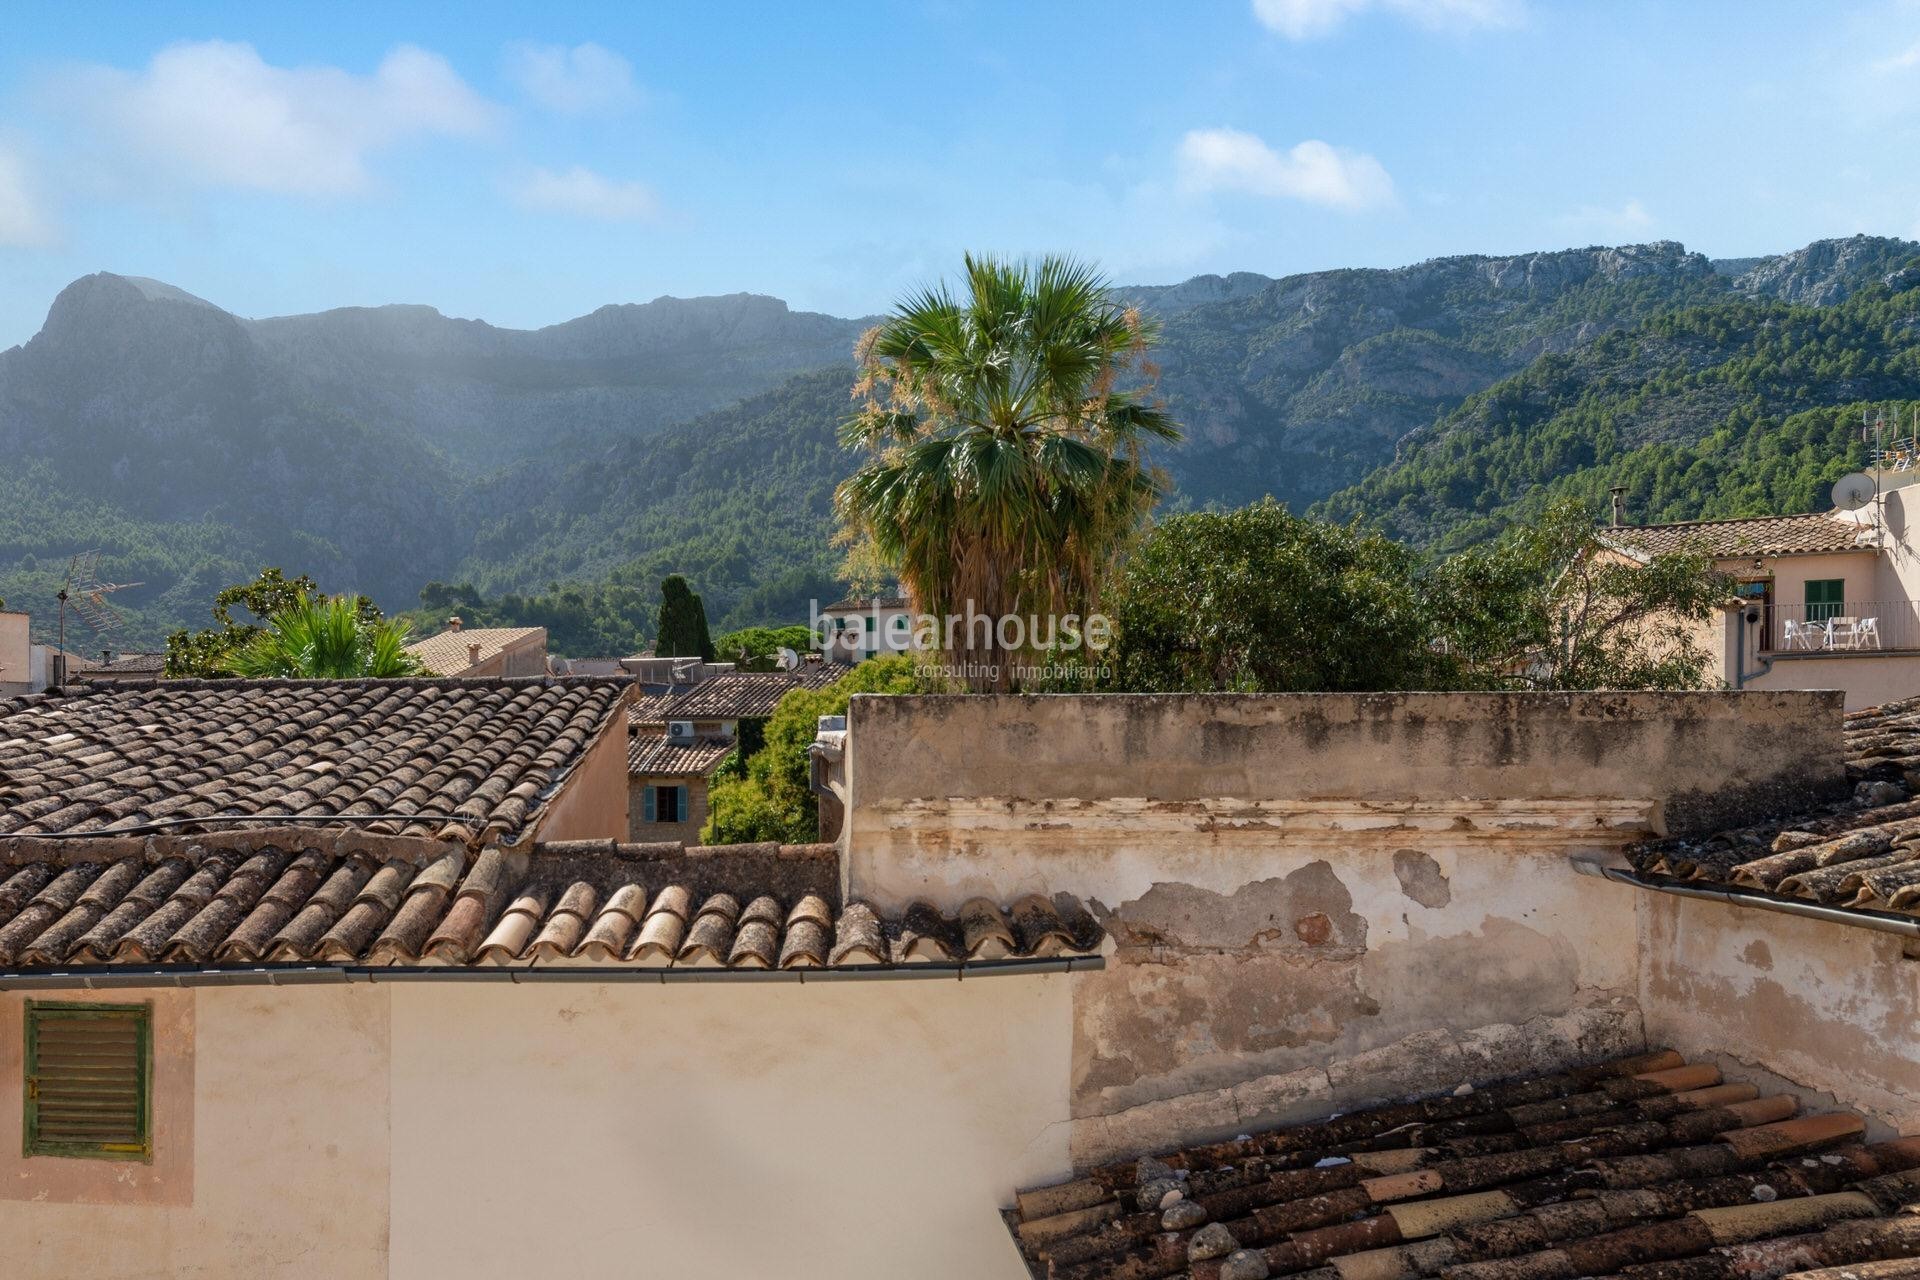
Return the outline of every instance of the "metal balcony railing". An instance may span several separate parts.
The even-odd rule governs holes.
[[[1777,654],[1832,652],[1870,652],[1878,650],[1920,649],[1920,603],[1912,600],[1850,601],[1840,604],[1789,605],[1776,603],[1767,607],[1763,646]]]

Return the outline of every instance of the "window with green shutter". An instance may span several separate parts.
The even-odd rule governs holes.
[[[25,1008],[24,1055],[25,1077],[24,1154],[148,1161],[152,1158],[151,1113],[152,1006],[28,1001]]]
[[[1814,623],[1822,623],[1845,613],[1844,593],[1845,583],[1844,579],[1808,580],[1805,585],[1806,621]]]

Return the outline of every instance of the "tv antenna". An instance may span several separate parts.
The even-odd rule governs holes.
[[[67,677],[66,612],[70,604],[78,617],[86,623],[97,639],[108,638],[119,622],[118,614],[105,598],[116,591],[144,585],[140,583],[110,583],[100,579],[98,569],[99,551],[87,551],[71,557],[63,585],[57,596],[60,605],[58,635],[57,684],[64,685]]]

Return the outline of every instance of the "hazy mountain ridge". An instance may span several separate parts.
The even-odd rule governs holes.
[[[717,617],[789,607],[825,581],[831,485],[856,462],[832,443],[845,409],[852,344],[867,322],[792,311],[777,299],[746,295],[611,306],[543,330],[514,331],[405,304],[248,321],[163,282],[104,274],[79,279],[57,298],[40,335],[0,355],[0,446],[25,464],[0,477],[0,596],[45,615],[66,555],[99,545],[114,577],[149,584],[121,597],[133,610],[125,642],[152,643],[165,628],[199,618],[213,587],[275,562],[405,608],[426,579],[466,577],[494,592],[627,573],[636,582],[671,567],[693,572]],[[1164,457],[1180,505],[1239,503],[1269,493],[1302,507],[1365,478],[1477,393],[1555,353],[1575,352],[1672,309],[1758,297],[1843,298],[1898,274],[1920,245],[1855,237],[1728,269],[1673,243],[1433,260],[1403,268],[1317,272],[1276,279],[1245,272],[1120,291],[1163,319],[1162,389],[1190,438]]]

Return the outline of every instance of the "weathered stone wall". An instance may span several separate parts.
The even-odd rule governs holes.
[[[1080,1164],[1180,1141],[1203,1140],[1375,1098],[1440,1088],[1566,1059],[1629,1051],[1642,1043],[1635,911],[1610,884],[1571,873],[1568,854],[1606,851],[1653,832],[1710,828],[1841,788],[1838,694],[1463,695],[853,699],[847,767],[846,893],[896,907],[922,896],[950,909],[969,896],[1069,892],[1090,900],[1115,940],[1107,969],[1074,977],[1073,1154]]]
[[[1640,995],[1649,1037],[1700,1058],[1734,1060],[1749,1077],[1771,1072],[1773,1084],[1829,1106],[1836,1101],[1871,1117],[1882,1136],[1920,1132],[1920,959],[1906,958],[1900,936],[1764,910],[1615,886],[1617,895],[1632,896],[1642,937]]]

